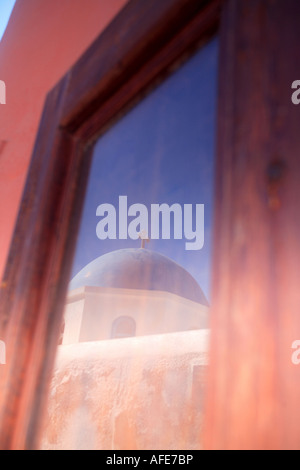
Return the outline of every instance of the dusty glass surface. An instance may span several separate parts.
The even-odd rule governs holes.
[[[77,274],[86,264],[102,254],[121,248],[139,248],[140,242],[129,238],[123,239],[117,234],[116,239],[106,239],[104,244],[96,235],[96,227],[101,218],[96,215],[97,207],[104,202],[114,205],[118,217],[119,196],[127,196],[128,207],[136,202],[146,205],[150,216],[151,204],[180,204],[183,210],[183,204],[193,204],[193,221],[195,225],[195,204],[204,204],[205,216],[204,215],[205,239],[203,248],[196,250],[187,250],[185,237],[175,240],[172,232],[169,240],[153,239],[145,245],[147,249],[163,253],[186,268],[195,278],[209,299],[210,293],[210,265],[214,162],[216,92],[217,38],[202,49],[112,128],[98,142],[95,149],[89,184],[73,270],[73,275]]]
[[[103,135],[96,143],[65,312],[64,328],[58,354],[49,405],[47,426],[44,433],[43,448],[74,449],[201,449],[200,437],[209,333],[211,234],[212,229],[218,42],[215,37],[202,48]]]

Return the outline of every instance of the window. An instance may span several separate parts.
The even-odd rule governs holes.
[[[36,448],[55,357],[65,299],[73,261],[94,143],[167,75],[218,32],[221,17],[217,155],[215,174],[214,258],[212,295],[214,302],[212,321],[211,364],[206,412],[207,426],[205,446],[209,448],[228,448],[297,447],[299,439],[299,377],[290,361],[290,347],[299,328],[299,209],[299,110],[290,101],[290,85],[300,74],[294,53],[300,40],[299,18],[300,4],[298,0],[286,2],[253,1],[145,0],[132,0],[48,96],[38,134],[6,270],[1,287],[0,320],[6,346],[6,365],[1,376],[0,417],[0,448]],[[268,203],[270,186],[281,201],[274,210]],[[127,417],[119,416],[120,421],[128,421]]]
[[[135,336],[136,328],[136,324],[133,318],[126,316],[122,316],[115,319],[112,326],[111,338],[122,338]]]

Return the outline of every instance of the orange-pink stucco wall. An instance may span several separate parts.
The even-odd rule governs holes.
[[[2,277],[8,253],[36,134],[46,94],[100,33],[128,0],[17,0],[5,33],[0,43],[0,79],[6,83],[6,104],[0,104],[0,273]]]
[[[204,330],[193,331],[80,343],[59,347],[43,429],[40,448],[44,450],[161,450],[194,450],[201,449],[201,439],[203,416],[203,406],[205,399],[205,382],[208,354],[209,330]]]

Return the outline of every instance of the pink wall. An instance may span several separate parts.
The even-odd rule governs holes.
[[[0,273],[2,277],[21,198],[33,146],[46,94],[99,34],[123,6],[127,0],[17,0],[6,31],[0,44],[0,79],[6,82],[6,104],[0,106]]]

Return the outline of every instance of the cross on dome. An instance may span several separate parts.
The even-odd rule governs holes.
[[[150,240],[149,236],[148,238],[148,232],[147,234],[146,230],[142,229],[139,233],[139,237],[141,240],[141,248],[145,248],[145,242],[149,242]]]

